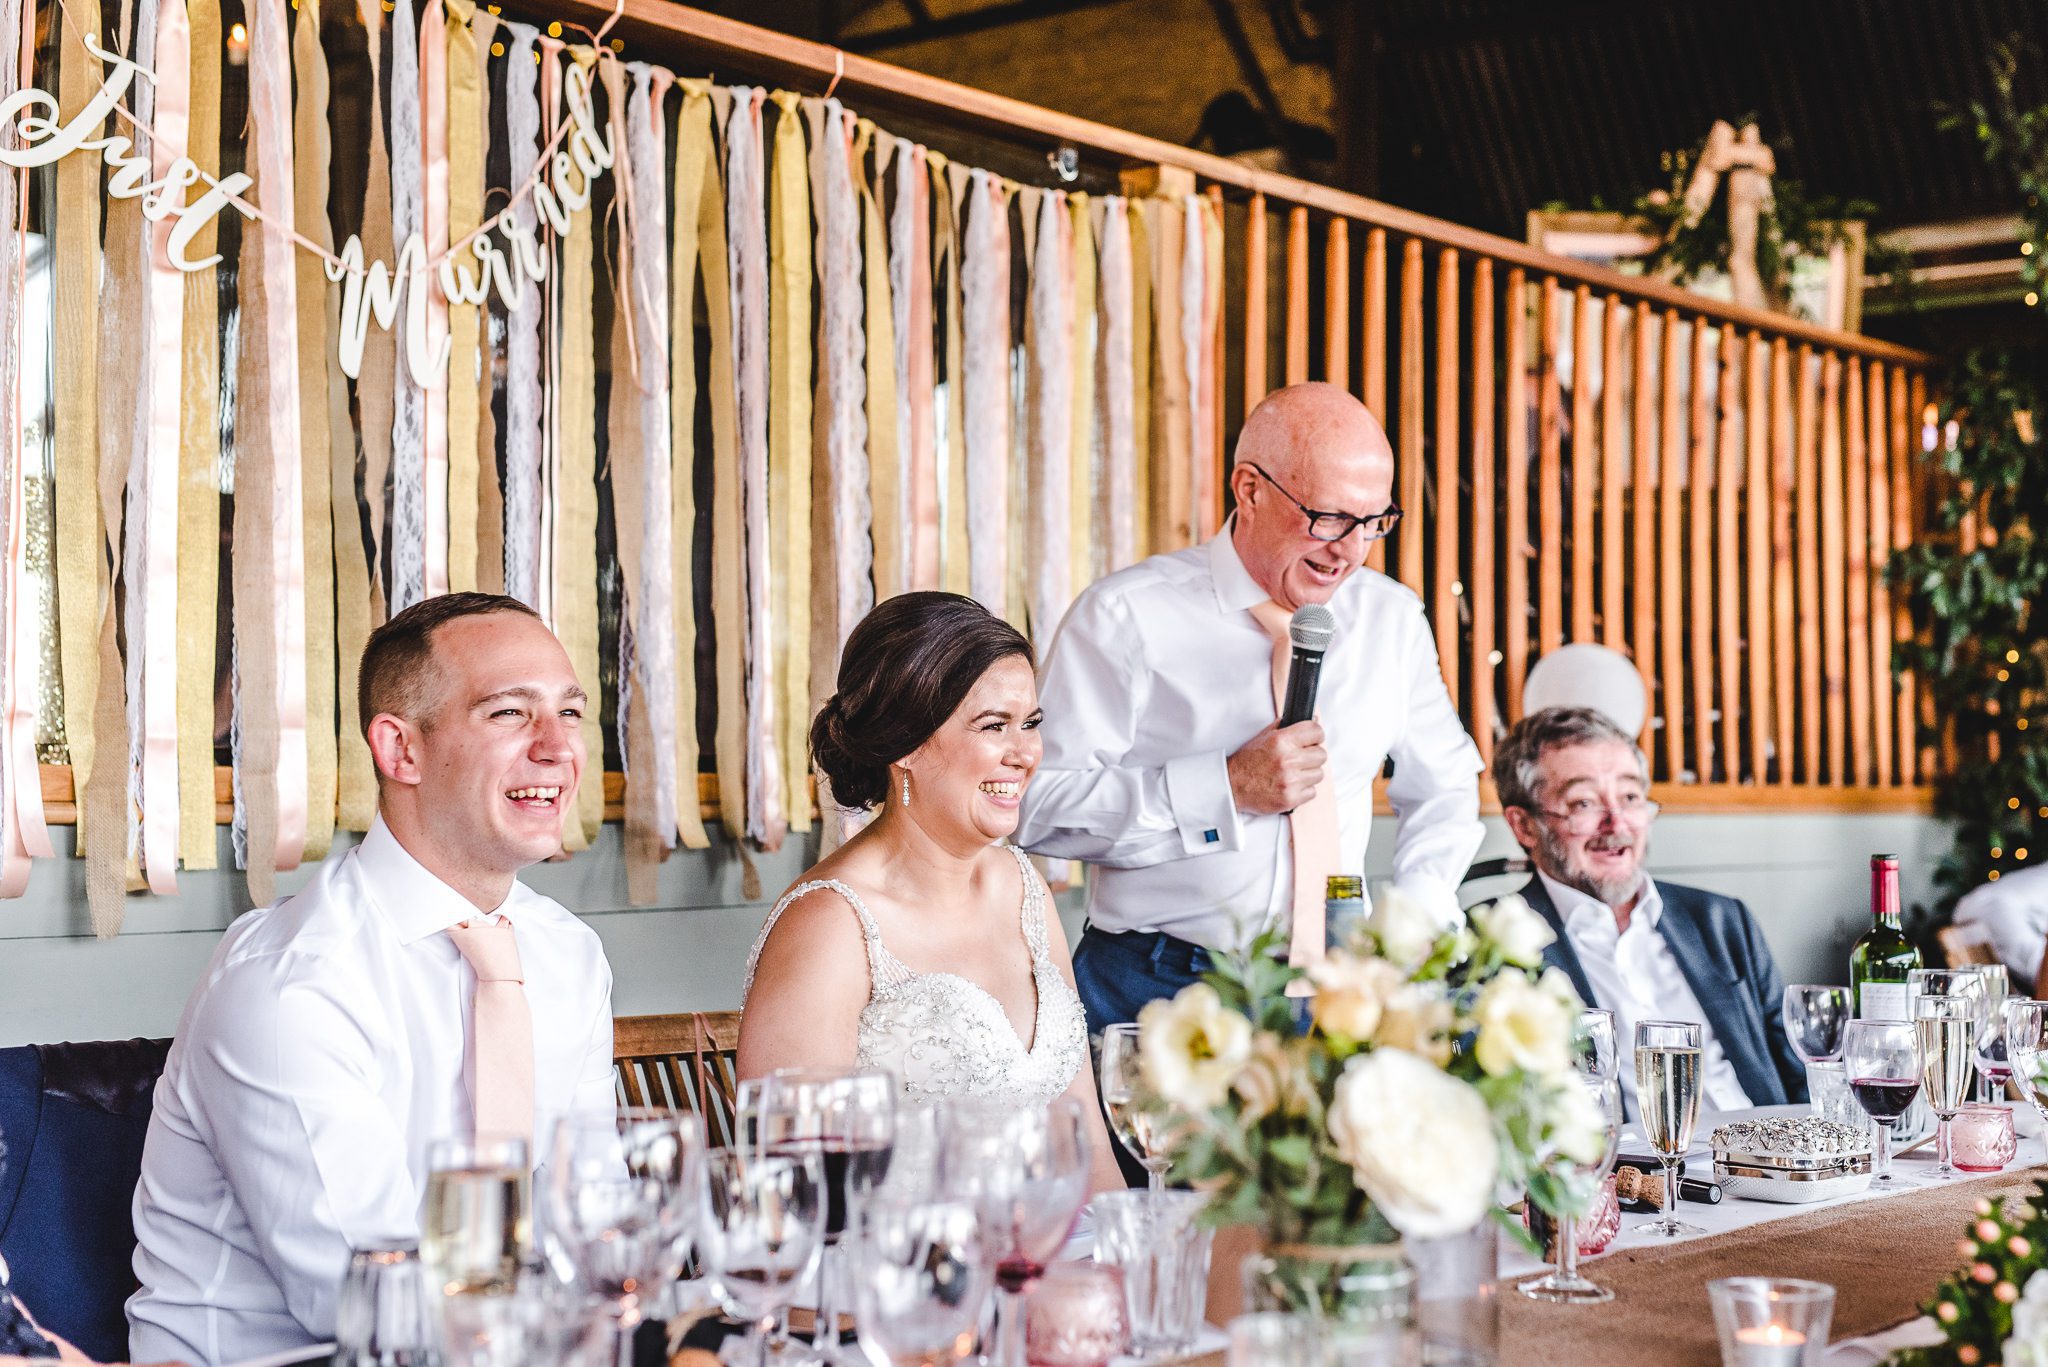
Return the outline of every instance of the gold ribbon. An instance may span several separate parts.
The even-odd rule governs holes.
[[[811,315],[812,265],[807,158],[798,95],[777,90],[768,97],[778,110],[770,167],[772,190],[769,200],[769,423],[772,615],[778,629],[774,649],[786,815],[791,832],[810,830],[808,721],[810,716],[811,450]]]
[[[446,400],[448,559],[448,586],[451,591],[474,590],[477,584],[479,553],[479,433],[481,405],[477,386],[483,310],[476,303],[448,301],[447,324],[450,343]],[[485,169],[481,135],[485,97],[474,24],[475,0],[445,0],[450,20],[445,29],[445,116],[448,241],[459,241],[474,231],[483,219]],[[452,274],[465,285],[481,273],[482,265],[465,249],[451,259]]]
[[[1144,200],[1128,200],[1125,205],[1130,241],[1132,296],[1132,409],[1133,477],[1128,505],[1132,508],[1132,551],[1135,562],[1164,547],[1154,542],[1148,509],[1151,505],[1153,481],[1152,422],[1153,365],[1152,273],[1154,269],[1151,222]]]
[[[631,323],[633,280],[630,229],[622,229],[614,271],[607,423],[607,466],[615,496],[616,549],[624,602],[621,642],[635,638],[629,619],[644,583],[642,553],[645,539],[641,503],[645,493],[642,463],[649,455],[639,426],[639,389],[633,378]],[[625,774],[624,846],[629,904],[651,906],[657,895],[657,872],[664,852],[657,817],[658,789],[646,664],[622,649],[620,663],[621,715]],[[614,114],[613,131],[621,172],[627,167],[622,101],[613,63],[606,63],[602,71]]]
[[[1073,330],[1072,361],[1073,420],[1070,441],[1070,584],[1075,595],[1093,581],[1096,549],[1093,536],[1094,449],[1097,331],[1096,326],[1097,262],[1089,195],[1079,191],[1069,193],[1072,289],[1071,318]]]
[[[298,382],[305,557],[306,731],[307,792],[305,857],[322,860],[331,845],[337,809],[337,653],[332,464],[341,454],[329,445],[333,433],[328,377],[335,368],[328,333],[329,291],[321,259],[309,252],[295,252]],[[299,0],[293,48],[296,81],[294,190],[296,223],[326,250],[333,248],[327,201],[330,170],[327,63],[320,45],[320,0]]]
[[[1223,228],[1220,205],[1205,195],[1201,200],[1205,255],[1204,316],[1203,346],[1206,398],[1204,430],[1198,434],[1201,465],[1197,472],[1199,494],[1193,540],[1201,542],[1220,528],[1223,516],[1221,426],[1219,412],[1223,402],[1222,369],[1222,296],[1225,277]]]
[[[725,247],[724,207],[713,143],[713,113],[709,81],[680,80],[682,104],[677,123],[671,222],[674,235],[671,262],[671,380],[673,477],[672,566],[677,726],[676,800],[680,840],[687,849],[708,847],[698,783],[699,766],[695,578],[696,362],[694,312],[695,287],[701,261],[710,348],[708,379],[714,477],[736,461],[732,391],[731,316]],[[719,547],[714,532],[714,586],[720,581]],[[718,726],[725,726],[725,708],[721,700]],[[739,610],[721,620],[740,622]]]
[[[237,426],[232,558],[235,702],[240,740],[234,752],[236,817],[249,895],[257,906],[274,901],[278,828],[278,660],[276,656],[273,522],[274,451],[269,424],[256,419],[270,399],[269,347],[259,322],[264,316],[266,234],[259,230],[243,234],[237,275],[243,324],[237,334],[237,409],[251,419]],[[257,121],[251,130],[260,139],[264,125]]]
[[[88,155],[61,158],[55,169],[57,206],[52,291],[55,384],[54,477],[55,564],[59,623],[69,625],[59,633],[65,735],[75,790],[81,800],[95,761],[94,719],[99,667],[96,625],[110,596],[105,585],[105,536],[96,495],[98,453],[98,320],[100,308],[100,164]],[[60,121],[69,126],[101,83],[101,63],[83,47],[81,30],[58,23]],[[207,728],[208,800],[206,831],[211,844],[211,654],[208,650]],[[86,821],[81,817],[77,833],[78,852],[83,855]],[[100,129],[96,123],[84,136],[97,139]]]
[[[903,592],[907,586],[906,528],[902,510],[905,471],[898,423],[895,328],[887,243],[877,183],[887,173],[879,157],[872,176],[868,169],[877,131],[872,122],[862,118],[856,122],[853,159],[862,223],[867,449],[871,489],[875,595],[878,600]],[[897,144],[898,155],[908,154],[908,144]]]

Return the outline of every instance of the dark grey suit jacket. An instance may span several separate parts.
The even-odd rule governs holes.
[[[1781,1011],[1784,984],[1759,926],[1742,902],[1703,890],[1657,881],[1663,911],[1657,926],[1700,1005],[1708,1025],[1753,1105],[1771,1105],[1807,1101],[1804,1064],[1790,1046]],[[1541,879],[1532,877],[1520,895],[1551,925],[1558,938],[1544,953],[1545,965],[1563,968],[1585,1001],[1598,1004],[1557,909]],[[1624,1060],[1630,1057],[1631,1041],[1617,1041]]]

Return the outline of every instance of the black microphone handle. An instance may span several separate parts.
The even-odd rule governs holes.
[[[1314,714],[1324,651],[1308,649],[1293,647],[1284,705],[1278,724],[1284,728],[1312,718]]]

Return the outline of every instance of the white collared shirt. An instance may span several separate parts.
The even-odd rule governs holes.
[[[1638,1115],[1633,1048],[1635,1025],[1642,1020],[1688,1021],[1702,1024],[1702,1098],[1707,1108],[1722,1111],[1742,1109],[1752,1104],[1716,1037],[1690,985],[1658,927],[1664,910],[1656,882],[1646,876],[1626,932],[1618,932],[1614,911],[1607,905],[1538,871],[1543,883],[1558,911],[1598,1005],[1614,1012],[1624,1101],[1631,1115]]]
[[[1250,610],[1270,598],[1242,565],[1227,525],[1206,545],[1151,558],[1090,586],[1067,613],[1047,654],[1042,689],[1044,759],[1026,794],[1016,842],[1037,854],[1088,861],[1088,920],[1105,931],[1157,930],[1212,948],[1229,948],[1277,920],[1292,903],[1291,827],[1283,816],[1240,814],[1233,804],[1226,759],[1275,720],[1270,638]],[[1337,786],[1341,864],[1328,873],[1362,874],[1372,815],[1372,783],[1390,756],[1396,764],[1387,792],[1401,821],[1392,863],[1396,882],[1455,914],[1454,893],[1482,839],[1476,782],[1482,763],[1446,691],[1429,626],[1416,595],[1380,573],[1362,567],[1341,585],[1329,604],[1339,626],[1322,668],[1317,709],[1331,754],[1326,780]]]
[[[336,1296],[351,1246],[416,1237],[430,1142],[473,1134],[467,1038],[474,974],[444,931],[478,910],[414,859],[379,819],[357,847],[325,867],[305,891],[234,922],[185,1008],[155,1097],[133,1209],[139,1290],[128,1303],[133,1358],[143,1362],[228,1363],[333,1339]],[[533,1022],[536,1139],[541,1155],[563,1110],[613,1107],[609,969],[596,934],[556,903],[517,883],[500,908],[516,935]]]
[[[1962,897],[1955,906],[1954,923],[1958,926],[1976,926],[1984,933],[2016,985],[2033,991],[2045,986],[2034,981],[2048,943],[2048,866],[2006,872],[1998,881],[1985,883]]]

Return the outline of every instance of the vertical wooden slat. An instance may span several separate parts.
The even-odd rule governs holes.
[[[1435,500],[1433,517],[1434,573],[1431,600],[1439,661],[1450,698],[1455,706],[1461,698],[1459,584],[1460,547],[1459,511],[1465,502],[1460,480],[1459,343],[1459,267],[1457,250],[1445,247],[1439,253],[1437,277],[1435,409]]]
[[[1820,559],[1813,552],[1820,543],[1818,438],[1820,421],[1819,372],[1811,347],[1802,344],[1796,353],[1797,409],[1795,432],[1795,545],[1801,549],[1796,560],[1799,698],[1798,777],[1803,784],[1820,783],[1823,748],[1822,703],[1822,604]]]
[[[1819,504],[1821,560],[1820,600],[1823,641],[1823,674],[1825,701],[1827,783],[1840,786],[1848,782],[1845,635],[1844,489],[1841,410],[1841,356],[1830,350],[1823,355],[1820,413]]]
[[[1600,498],[1601,508],[1601,640],[1613,649],[1626,650],[1626,620],[1624,602],[1624,499],[1627,478],[1626,459],[1627,431],[1623,420],[1625,310],[1620,298],[1609,295],[1603,305],[1604,341],[1601,404],[1601,436],[1602,468]]]
[[[1501,629],[1507,721],[1512,723],[1521,717],[1521,694],[1528,667],[1530,550],[1528,537],[1529,449],[1529,306],[1525,271],[1517,267],[1508,271],[1504,329],[1505,399],[1503,421],[1503,587]]]
[[[1772,643],[1774,719],[1779,785],[1790,785],[1795,778],[1794,748],[1796,700],[1794,643],[1797,620],[1794,587],[1794,423],[1789,346],[1781,336],[1771,346],[1771,495]]]
[[[1538,314],[1539,407],[1538,412],[1538,521],[1537,544],[1538,599],[1538,652],[1547,652],[1564,643],[1562,544],[1564,532],[1562,451],[1562,394],[1557,362],[1560,290],[1555,277],[1546,277],[1542,283]]]
[[[1661,645],[1659,669],[1667,779],[1676,783],[1685,770],[1685,725],[1684,642],[1682,627],[1686,619],[1682,582],[1682,517],[1681,494],[1684,481],[1685,438],[1681,381],[1685,361],[1678,312],[1668,309],[1663,318],[1662,393],[1662,460],[1659,487],[1659,637]]]
[[[1769,759],[1773,749],[1774,720],[1770,704],[1774,663],[1771,600],[1772,577],[1769,350],[1761,335],[1751,333],[1746,342],[1747,377],[1745,410],[1748,442],[1744,515],[1747,581],[1745,636],[1748,676],[1747,709],[1751,780],[1762,785],[1767,779]]]
[[[1349,389],[1349,353],[1348,332],[1350,305],[1348,220],[1339,216],[1331,219],[1327,228],[1325,244],[1325,296],[1324,311],[1325,335],[1324,378],[1331,383]]]
[[[1484,762],[1490,764],[1493,752],[1495,559],[1494,554],[1494,434],[1495,402],[1493,262],[1484,255],[1474,260],[1471,311],[1471,570],[1465,599],[1470,611],[1471,726]]]
[[[1405,511],[1404,524],[1397,533],[1398,579],[1411,590],[1421,595],[1424,585],[1425,470],[1424,317],[1425,280],[1422,242],[1410,237],[1404,244],[1401,287],[1398,501]]]
[[[1697,781],[1705,783],[1713,780],[1714,744],[1712,734],[1714,677],[1713,666],[1712,490],[1715,454],[1712,398],[1714,375],[1710,342],[1714,331],[1702,318],[1693,319],[1692,390],[1690,408],[1690,472],[1687,559],[1689,563],[1690,598],[1685,615],[1690,624],[1694,759]]]
[[[1650,753],[1650,723],[1657,710],[1655,706],[1656,555],[1653,489],[1656,484],[1656,392],[1652,383],[1657,351],[1649,304],[1638,301],[1634,311],[1632,474],[1632,565],[1629,590],[1632,609],[1630,644],[1632,656],[1642,677],[1645,698],[1653,703],[1646,711],[1644,730],[1638,742]]]
[[[1582,285],[1575,290],[1572,368],[1572,511],[1570,528],[1572,641],[1589,642],[1595,640],[1596,585],[1594,571],[1596,537],[1594,519],[1598,453],[1594,425],[1594,359],[1597,342],[1589,287]]]
[[[1289,210],[1286,243],[1286,325],[1284,381],[1289,386],[1308,380],[1310,330],[1309,275],[1309,224],[1307,208],[1295,205]]]
[[[1913,377],[1909,398],[1909,421],[1911,425],[1909,487],[1911,495],[1911,512],[1909,518],[1910,539],[1917,540],[1930,517],[1931,511],[1928,489],[1932,452],[1926,449],[1927,436],[1923,430],[1928,403],[1927,382],[1925,374],[1917,373]],[[1918,766],[1919,772],[1930,780],[1940,774],[1946,761],[1937,744],[1938,725],[1934,707],[1934,692],[1930,689],[1918,692],[1919,721],[1922,741]]]
[[[1268,251],[1266,202],[1262,193],[1254,192],[1248,204],[1245,235],[1245,256],[1243,412],[1247,414],[1268,393],[1268,307],[1267,284]]]
[[[1863,414],[1863,362],[1854,356],[1848,359],[1843,406],[1847,618],[1846,674],[1848,687],[1850,767],[1857,785],[1871,783],[1871,681],[1869,675],[1869,612],[1868,473]]]
[[[1881,363],[1870,364],[1867,384],[1868,466],[1863,473],[1869,488],[1869,538],[1870,672],[1873,708],[1873,780],[1882,786],[1894,783],[1894,753],[1892,657],[1893,611],[1887,569],[1893,547],[1890,501],[1890,436],[1887,412],[1888,373]]]
[[[1387,314],[1386,291],[1387,253],[1385,230],[1376,228],[1367,232],[1364,261],[1363,286],[1363,400],[1374,417],[1384,424],[1387,416]],[[1368,550],[1367,565],[1376,570],[1383,570],[1387,546],[1385,538],[1372,543]]]
[[[1913,545],[1915,512],[1911,495],[1911,464],[1913,459],[1915,428],[1908,409],[1908,378],[1903,368],[1894,368],[1891,374],[1891,409],[1890,474],[1893,547],[1902,549]],[[1917,684],[1911,669],[1901,669],[1898,678],[1898,698],[1896,715],[1898,782],[1909,787],[1919,781],[1917,746]],[[1894,595],[1893,639],[1902,645],[1911,641],[1912,625],[1905,593]]]
[[[1716,495],[1716,656],[1720,718],[1720,758],[1725,782],[1737,783],[1741,776],[1740,722],[1743,704],[1740,692],[1741,651],[1740,602],[1740,545],[1738,537],[1738,513],[1744,433],[1740,418],[1743,348],[1732,324],[1723,328],[1720,335],[1719,452]]]

